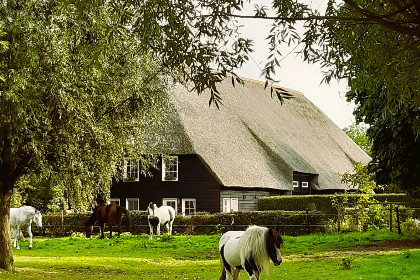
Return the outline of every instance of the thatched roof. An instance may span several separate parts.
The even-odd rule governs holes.
[[[371,159],[350,138],[313,104],[300,93],[288,90],[294,97],[281,105],[277,99],[271,97],[269,89],[264,90],[263,83],[254,81],[246,81],[244,86],[238,84],[234,88],[228,78],[218,88],[222,96],[223,105],[218,108],[208,105],[209,94],[198,95],[190,92],[182,85],[175,86],[170,94],[175,109],[172,117],[166,120],[162,130],[168,139],[166,147],[162,147],[161,153],[184,154],[198,154],[220,182],[227,187],[253,187],[292,190],[293,171],[314,174],[319,174],[317,189],[344,189],[338,174],[353,170],[353,161],[366,163]]]

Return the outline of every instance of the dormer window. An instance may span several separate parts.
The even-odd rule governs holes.
[[[312,187],[315,182],[317,182],[318,174],[305,173],[296,171],[294,171],[293,174],[293,180],[292,182],[293,186],[293,190],[292,194],[297,195],[308,195],[312,194]]]
[[[178,181],[178,156],[164,156],[162,159],[162,181]]]

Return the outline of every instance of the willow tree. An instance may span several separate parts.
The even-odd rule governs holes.
[[[10,199],[17,181],[28,173],[48,178],[53,176],[73,205],[80,208],[93,201],[98,194],[107,196],[112,178],[119,177],[118,164],[127,156],[141,158],[143,167],[153,163],[153,159],[145,155],[142,146],[142,137],[146,124],[164,116],[170,109],[165,91],[172,81],[186,82],[198,93],[210,88],[210,101],[219,104],[220,99],[215,84],[244,61],[244,53],[250,51],[250,42],[234,36],[234,31],[225,31],[228,18],[217,13],[218,5],[197,10],[193,3],[170,1],[151,1],[147,3],[136,1],[37,1],[1,1],[0,10],[1,38],[3,49],[0,59],[0,192],[0,269],[13,270],[13,259],[10,240],[9,217]],[[211,14],[196,20],[196,15],[205,11]],[[221,1],[223,9],[237,4]]]
[[[116,165],[125,154],[138,152],[141,148],[141,143],[133,148],[127,147],[130,137],[140,138],[144,116],[153,117],[165,101],[165,82],[157,76],[156,70],[160,66],[148,54],[136,49],[137,42],[129,38],[123,41],[114,41],[111,45],[107,44],[107,26],[110,15],[105,7],[81,13],[72,5],[63,9],[54,1],[8,1],[0,10],[4,33],[3,40],[9,43],[7,50],[1,54],[0,67],[4,81],[0,82],[0,249],[0,269],[13,270],[13,259],[10,246],[9,212],[11,195],[17,180],[27,173],[35,173],[41,176],[49,176],[53,173],[58,174],[67,194],[76,205],[91,201],[97,193],[108,193],[111,177],[116,174]]]

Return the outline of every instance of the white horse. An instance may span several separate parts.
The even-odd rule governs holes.
[[[221,258],[221,267],[222,273],[219,280],[225,280],[238,279],[241,270],[245,270],[250,280],[258,280],[262,271],[268,274],[269,270],[269,264],[270,258],[276,267],[281,264],[282,260],[280,247],[283,243],[283,239],[277,231],[263,227],[255,226],[251,226],[244,231],[229,231],[223,234],[219,242],[219,250]]]
[[[31,206],[23,206],[19,208],[10,208],[10,224],[14,240],[13,246],[18,249],[20,249],[19,240],[21,232],[21,226],[28,225],[27,231],[29,235],[29,249],[32,249],[33,241],[32,239],[33,235],[31,231],[31,224],[33,220],[38,227],[42,227],[42,216],[40,211]]]
[[[173,207],[169,206],[165,206],[157,207],[157,205],[152,202],[150,202],[147,211],[148,209],[148,222],[150,230],[150,240],[154,239],[153,238],[153,227],[156,226],[157,228],[156,233],[159,237],[160,233],[160,227],[162,224],[162,226],[166,225],[168,235],[172,235],[172,228],[175,217],[175,211]]]

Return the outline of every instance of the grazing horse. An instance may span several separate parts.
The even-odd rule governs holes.
[[[223,234],[219,242],[219,250],[221,258],[222,273],[219,280],[225,280],[238,279],[241,270],[245,270],[250,280],[258,280],[262,271],[268,274],[269,270],[269,264],[270,258],[276,267],[282,262],[280,247],[283,243],[283,239],[277,231],[263,227],[255,226],[251,226],[244,231],[229,231]]]
[[[102,203],[96,207],[93,212],[89,219],[85,224],[86,237],[90,239],[93,229],[93,225],[96,221],[100,227],[101,233],[101,239],[105,238],[104,237],[104,224],[107,223],[109,227],[110,233],[110,238],[112,238],[112,228],[115,221],[118,229],[118,237],[120,237],[121,229],[122,213],[126,216],[130,223],[130,218],[129,211],[125,208],[121,206],[114,204],[104,205],[106,204]]]
[[[157,228],[156,233],[159,237],[160,233],[160,227],[162,224],[162,226],[166,225],[167,229],[168,235],[172,235],[172,228],[175,217],[175,211],[173,207],[169,206],[165,206],[157,207],[157,205],[152,202],[150,202],[147,211],[148,209],[148,221],[150,232],[150,240],[154,239],[153,238],[153,229],[155,225]]]
[[[18,249],[20,249],[19,241],[21,233],[21,227],[26,224],[28,227],[27,231],[29,235],[29,249],[32,249],[33,243],[33,235],[31,231],[31,224],[33,220],[38,227],[42,227],[42,215],[40,211],[31,206],[23,206],[19,208],[10,208],[10,225],[13,233],[13,237],[14,241],[13,246]]]

